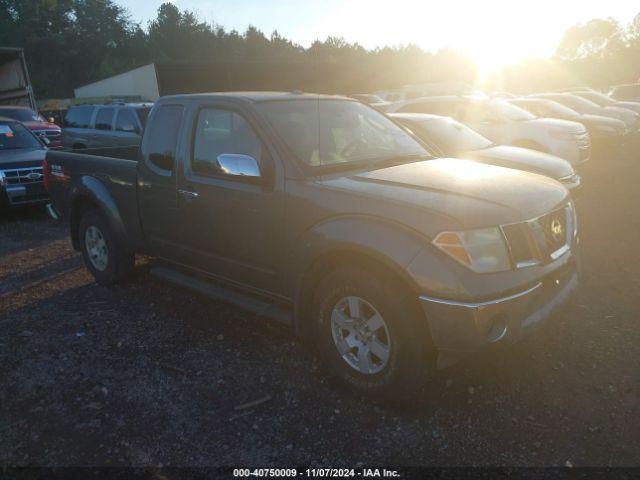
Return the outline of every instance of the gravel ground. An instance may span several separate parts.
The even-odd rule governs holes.
[[[328,379],[323,369],[285,327],[154,279],[143,262],[130,282],[114,288],[98,287],[83,267],[80,256],[72,250],[65,227],[47,219],[40,210],[4,213],[0,224],[0,466],[211,465],[257,466],[454,465],[500,465],[517,466],[582,465],[640,466],[640,241],[639,141],[611,155],[597,157],[586,166],[580,207],[584,273],[578,293],[540,331],[514,348],[481,354],[443,373],[433,394],[404,408],[386,406],[347,393]]]

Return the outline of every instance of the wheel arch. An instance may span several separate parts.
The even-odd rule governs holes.
[[[83,214],[89,209],[96,209],[102,213],[113,230],[117,240],[122,246],[129,246],[128,235],[121,214],[117,205],[112,196],[104,185],[96,178],[89,176],[85,176],[80,181],[72,193],[70,205],[69,216],[72,242],[74,249],[78,250],[80,249],[78,228]]]
[[[316,288],[321,279],[330,271],[340,265],[353,265],[382,276],[402,287],[410,300],[416,302],[419,295],[419,287],[406,268],[414,257],[421,251],[425,243],[424,237],[406,227],[375,218],[354,216],[334,219],[315,226],[301,239],[297,242],[301,246],[291,260],[291,265],[296,265],[297,271],[290,273],[293,279],[294,325],[297,334],[304,338],[308,338],[313,297]]]

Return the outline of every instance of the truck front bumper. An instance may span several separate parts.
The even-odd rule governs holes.
[[[425,296],[420,296],[420,302],[427,318],[433,341],[438,351],[437,368],[444,368],[455,363],[471,353],[493,345],[514,343],[550,316],[552,311],[567,300],[571,292],[576,289],[578,282],[578,270],[575,260],[564,267],[548,275],[527,289],[499,298],[477,302],[462,302]]]
[[[33,184],[25,185],[8,185],[1,188],[0,193],[4,197],[2,203],[8,206],[12,206],[36,204],[40,204],[49,201],[49,197],[47,193],[44,189],[41,182]]]

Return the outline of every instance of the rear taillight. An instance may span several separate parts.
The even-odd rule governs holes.
[[[46,191],[48,192],[49,182],[49,166],[47,161],[45,157],[42,164],[43,174],[43,185]]]

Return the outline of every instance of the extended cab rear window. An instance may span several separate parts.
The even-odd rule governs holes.
[[[150,126],[149,130],[145,135],[144,145],[146,146],[147,151],[143,152],[151,165],[160,170],[166,175],[173,171],[178,136],[182,122],[184,107],[181,105],[162,105],[158,109]]]

